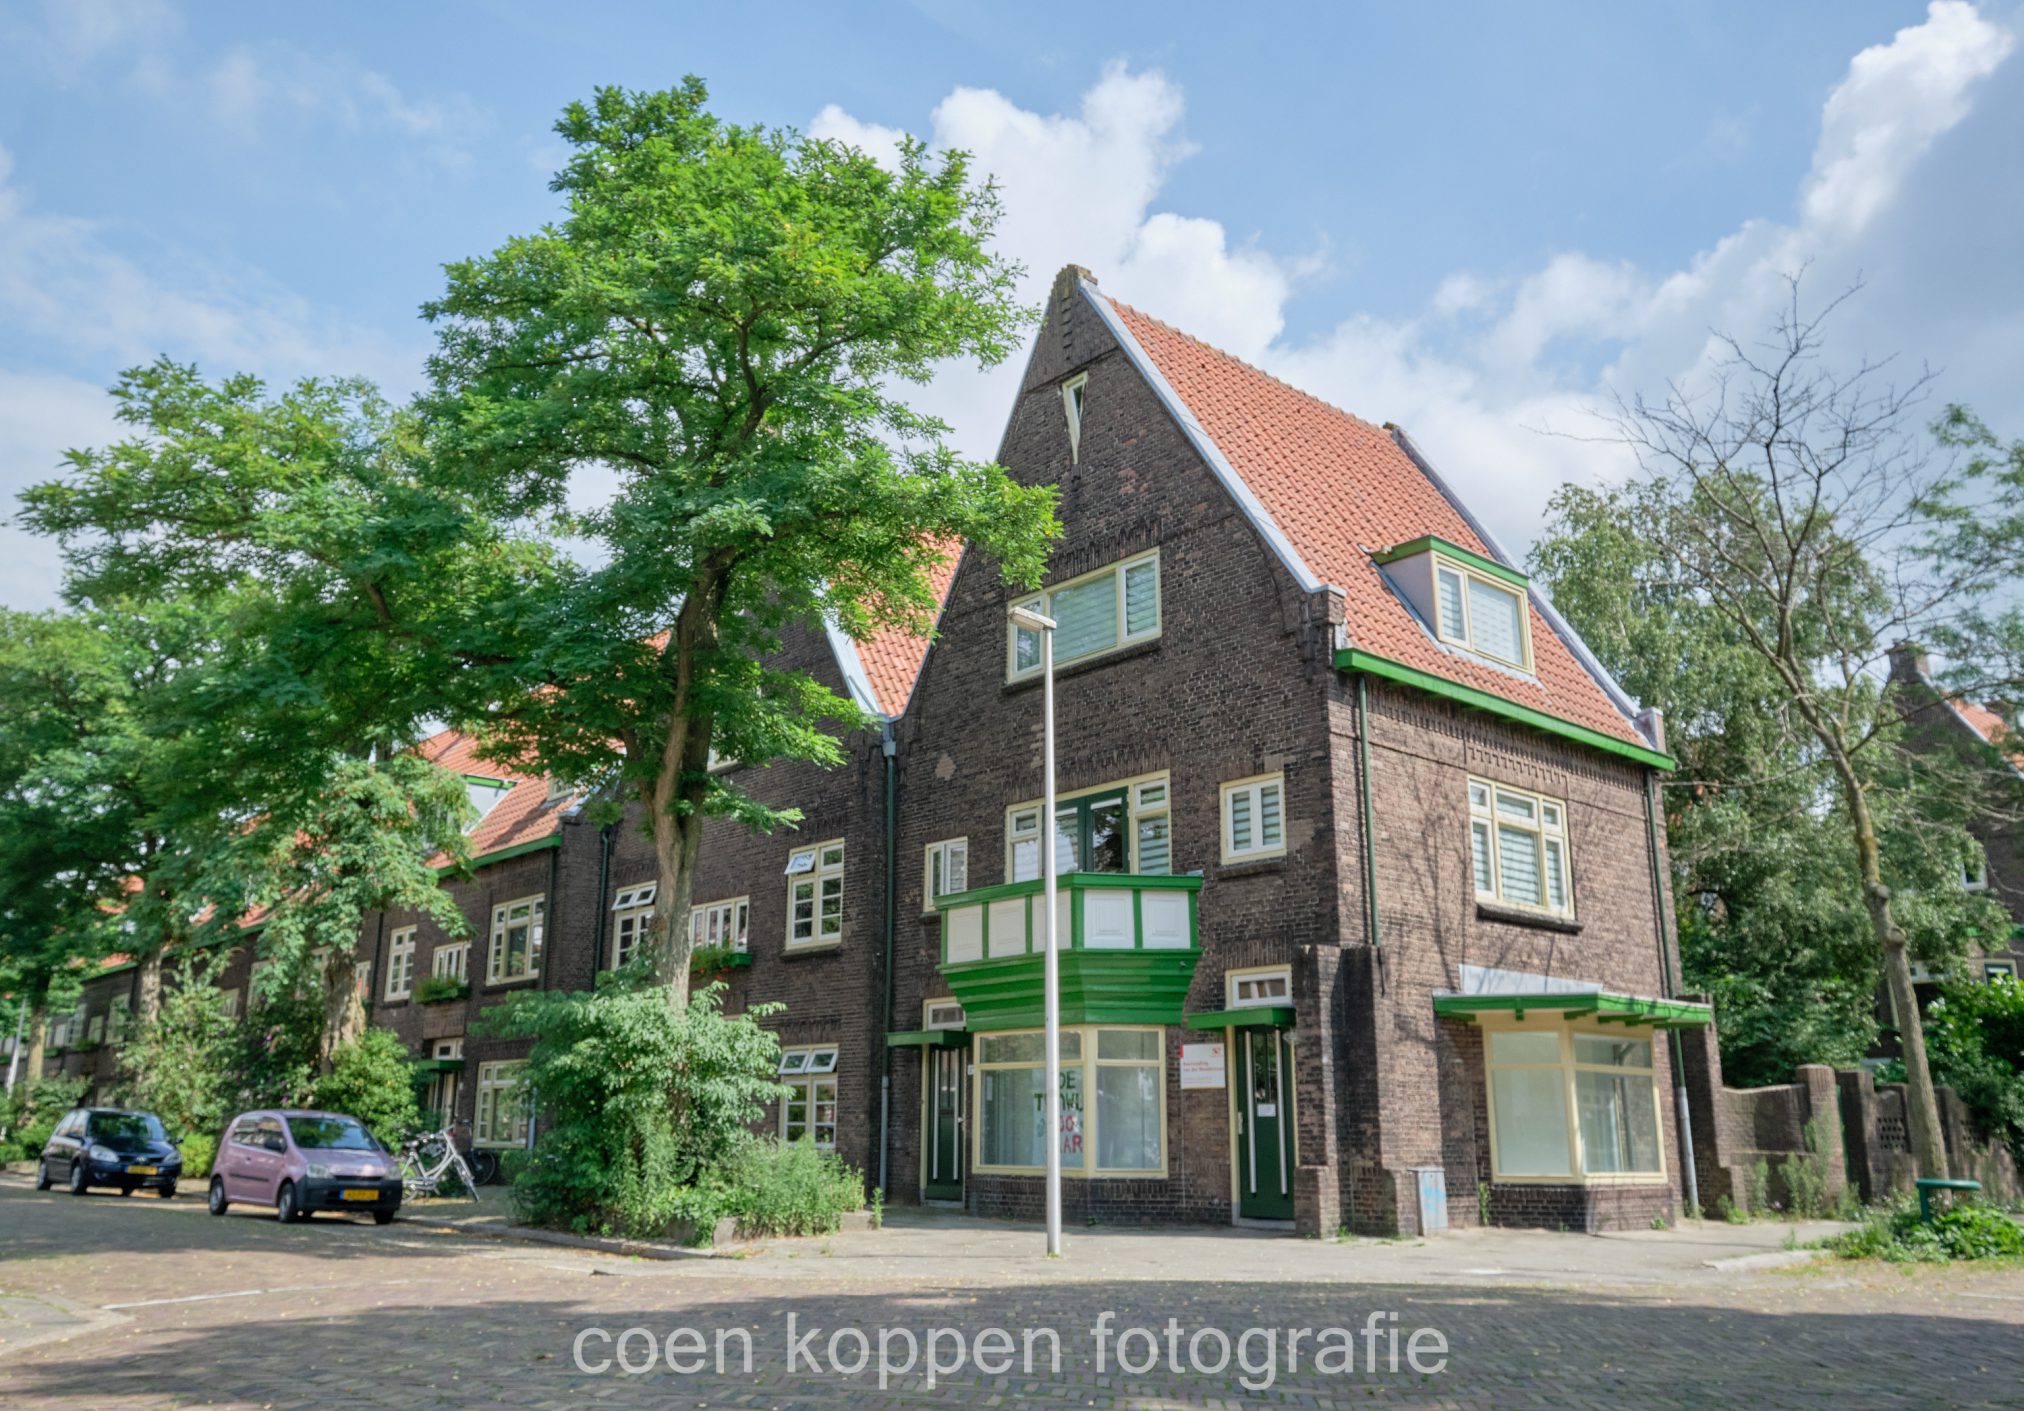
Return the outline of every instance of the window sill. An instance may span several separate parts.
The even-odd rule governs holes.
[[[540,977],[537,973],[486,982],[482,989],[486,993],[517,988],[538,983]]]
[[[1057,680],[1115,663],[1131,660],[1157,652],[1162,644],[1162,637],[1156,636],[1145,640],[1132,643],[1065,664],[1057,663],[1053,672]],[[1008,695],[1039,688],[1045,673],[1037,670],[1032,674],[1008,681],[1002,688],[1002,694]]]
[[[1605,1189],[1615,1187],[1666,1187],[1671,1183],[1666,1172],[1625,1174],[1600,1174],[1584,1176],[1522,1176],[1494,1174],[1491,1181],[1492,1186],[1548,1186]]]
[[[1476,904],[1476,914],[1479,919],[1529,927],[1567,934],[1580,934],[1584,926],[1578,919],[1490,903],[1478,900]]]
[[[784,946],[782,954],[784,959],[792,959],[803,956],[829,954],[842,950],[843,940]]]

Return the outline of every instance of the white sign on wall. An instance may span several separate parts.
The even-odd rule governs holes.
[[[1180,1085],[1183,1090],[1196,1089],[1223,1089],[1226,1084],[1225,1044],[1220,1043],[1183,1043],[1180,1052]]]

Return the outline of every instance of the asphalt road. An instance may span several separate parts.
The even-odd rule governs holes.
[[[837,1241],[784,1242],[749,1260],[657,1263],[330,1216],[288,1227],[257,1211],[210,1218],[195,1198],[39,1195],[9,1178],[0,1182],[0,1407],[86,1407],[871,1407],[1347,1405],[1885,1407],[2024,1406],[2024,1271],[1880,1270],[1830,1264],[1693,1282],[1584,1280],[1582,1236],[1557,1237],[1561,1275],[1516,1280],[1468,1262],[1492,1246],[1465,1243],[1412,1279],[1357,1280],[1358,1260],[1377,1260],[1386,1247],[1153,1236],[1131,1238],[1129,1276],[1112,1260],[978,1259],[978,1235],[929,1223]],[[1227,1270],[1203,1259],[1217,1247],[1232,1251]]]

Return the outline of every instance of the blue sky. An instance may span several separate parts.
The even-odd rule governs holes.
[[[975,150],[1006,187],[1005,251],[1028,263],[1036,289],[1065,260],[1090,264],[1107,289],[1370,418],[1405,423],[1510,541],[1524,543],[1553,484],[1622,473],[1610,450],[1540,434],[1573,428],[1610,390],[1649,386],[1704,366],[1709,328],[1756,329],[1784,271],[1804,265],[1822,296],[1859,276],[1869,285],[1843,323],[1847,347],[1940,367],[1942,395],[1967,398],[2006,432],[2024,434],[2013,388],[2024,302],[2016,244],[2024,205],[2024,80],[2015,3],[1285,6],[911,4],[715,6],[484,3],[303,7],[162,0],[0,0],[0,495],[50,474],[61,448],[109,435],[105,383],[158,351],[281,380],[313,372],[362,373],[412,391],[429,341],[415,307],[437,290],[442,265],[550,217],[555,112],[596,85],[658,86],[701,73],[728,117],[809,128],[877,147],[902,129]],[[951,369],[922,398],[953,421],[964,448],[988,454],[1010,403],[1008,377]],[[53,553],[0,528],[0,602],[49,603]]]

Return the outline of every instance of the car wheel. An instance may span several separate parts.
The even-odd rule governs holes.
[[[296,1189],[292,1182],[283,1182],[277,1197],[277,1220],[281,1223],[296,1223],[304,1219],[304,1213],[299,1209]]]
[[[118,1188],[119,1194],[123,1197],[130,1197],[134,1192],[134,1187],[130,1185],[122,1185]]]
[[[68,1185],[68,1192],[74,1196],[84,1196],[89,1188],[86,1169],[80,1160],[72,1163]]]
[[[221,1178],[213,1177],[209,1185],[208,1200],[208,1209],[213,1216],[221,1216],[227,1213],[230,1203],[226,1195],[225,1188]]]
[[[39,1191],[46,1191],[52,1186],[53,1182],[49,1172],[47,1159],[38,1159],[37,1176],[34,1188]]]
[[[391,1211],[372,1211],[374,1223],[378,1226],[385,1226],[391,1224],[395,1218],[395,1212]]]
[[[177,1186],[172,1182],[163,1185],[158,1188],[158,1196],[163,1199],[173,1199],[177,1193]]]

